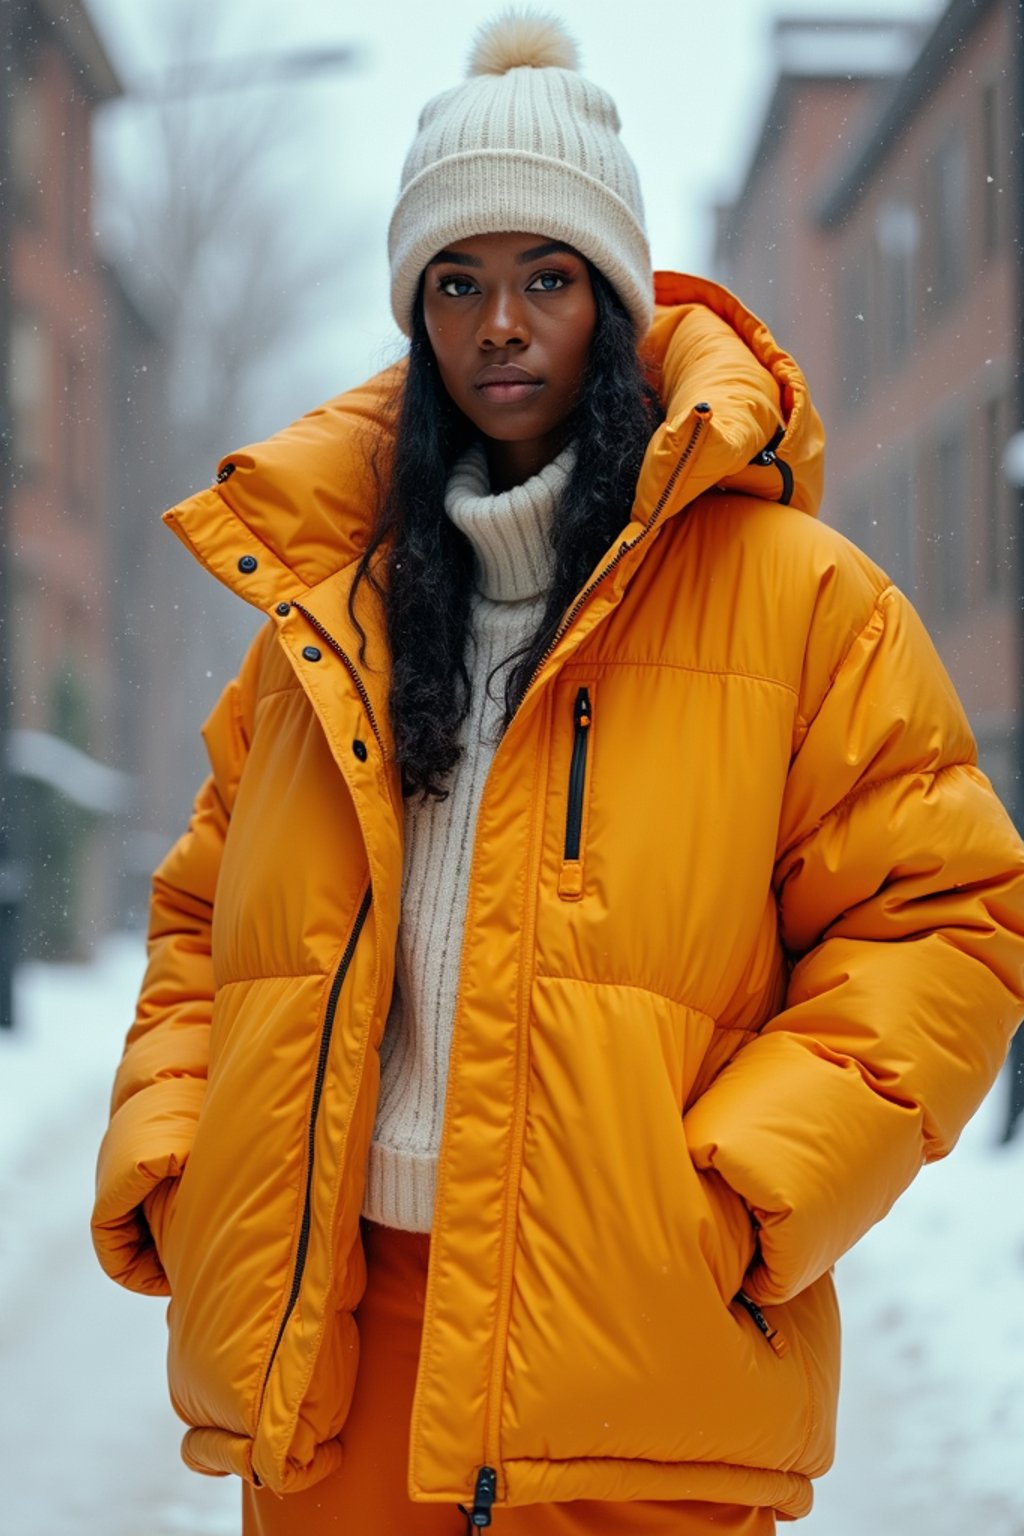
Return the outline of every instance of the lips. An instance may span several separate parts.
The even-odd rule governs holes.
[[[496,403],[510,403],[528,398],[543,386],[543,381],[517,365],[501,365],[493,364],[481,370],[474,382],[474,389],[487,400]]]

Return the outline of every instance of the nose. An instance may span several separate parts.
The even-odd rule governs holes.
[[[478,312],[477,343],[482,350],[504,349],[510,346],[523,347],[529,343],[530,337],[529,321],[523,296],[510,287],[496,286],[488,296]]]

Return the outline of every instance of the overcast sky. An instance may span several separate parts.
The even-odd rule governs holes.
[[[308,188],[295,238],[315,241],[341,222],[359,231],[358,254],[349,257],[332,314],[324,318],[338,375],[328,392],[374,370],[393,351],[396,334],[387,309],[386,230],[403,158],[425,99],[460,80],[475,26],[504,8],[500,3],[456,7],[423,0],[365,0],[354,6],[325,0],[206,0],[209,57],[232,57],[349,42],[360,51],[357,69],[285,88],[299,103],[308,128],[299,141],[295,177]],[[670,0],[555,0],[546,8],[562,16],[581,46],[584,71],[615,97],[623,124],[623,137],[640,170],[655,266],[704,271],[709,261],[710,203],[736,192],[773,82],[772,26],[776,15],[921,17],[937,15],[943,0],[793,0],[781,7],[770,0]],[[128,85],[168,62],[162,26],[184,0],[87,0],[116,66]],[[124,106],[107,115],[129,132],[133,108]]]

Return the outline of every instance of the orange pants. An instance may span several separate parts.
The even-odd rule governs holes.
[[[369,1281],[359,1309],[361,1360],[352,1406],[344,1429],[346,1460],[337,1471],[308,1489],[282,1498],[245,1485],[243,1496],[243,1536],[464,1536],[467,1521],[454,1505],[413,1504],[406,1492],[409,1427],[422,1321],[430,1237],[364,1223]],[[674,1501],[577,1501],[494,1510],[495,1536],[617,1536],[621,1533],[661,1536],[767,1536],[776,1531],[773,1511],[743,1506]]]

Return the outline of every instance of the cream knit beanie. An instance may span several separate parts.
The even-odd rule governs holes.
[[[564,241],[585,255],[615,287],[641,335],[653,317],[653,278],[641,194],[635,168],[619,137],[620,120],[611,97],[578,73],[578,49],[557,20],[531,12],[511,11],[479,30],[469,61],[468,80],[430,100],[421,113],[418,132],[403,166],[400,195],[389,228],[392,307],[398,325],[408,335],[420,276],[430,258],[462,238],[490,233],[522,231]]]

